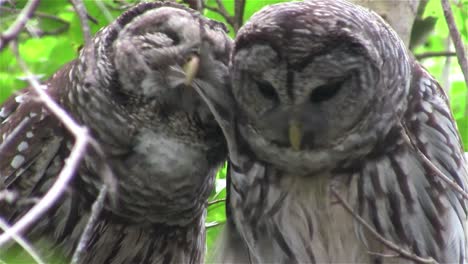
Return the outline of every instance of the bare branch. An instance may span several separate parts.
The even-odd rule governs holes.
[[[380,242],[387,247],[392,250],[399,255],[399,257],[410,260],[420,263],[438,263],[434,259],[430,258],[423,258],[416,255],[400,247],[391,241],[388,240],[382,236],[370,225],[362,218],[357,214],[354,211],[351,207],[339,194],[332,186],[330,188],[331,193],[337,198],[339,203],[368,231]]]
[[[400,256],[397,254],[385,254],[376,252],[368,251],[367,253],[370,255],[381,256],[379,257],[388,258],[397,258]]]
[[[106,5],[105,5],[104,1],[95,1],[96,5],[98,6],[109,23],[113,21],[114,21],[115,18],[113,16]]]
[[[14,236],[22,232],[30,225],[37,220],[59,199],[66,189],[66,188],[73,177],[76,170],[85,152],[89,136],[87,128],[80,128],[81,129],[73,131],[81,134],[76,140],[75,144],[66,163],[55,182],[50,189],[38,203],[33,207],[9,229],[6,230],[0,237],[0,247],[1,247]],[[37,88],[41,89],[39,85]]]
[[[14,241],[20,245],[38,264],[45,264],[46,262],[42,260],[38,253],[31,244],[20,236],[16,235],[13,236]],[[6,230],[11,229],[7,222],[0,218],[0,229],[4,230],[6,233]]]
[[[440,51],[442,52],[427,52],[419,54],[416,54],[415,56],[418,60],[422,60],[427,58],[436,57],[447,57],[456,56],[456,52],[444,51]]]
[[[210,201],[208,202],[208,206],[214,205],[220,203],[222,203],[226,201],[226,199],[218,199],[216,200]]]
[[[86,45],[90,45],[92,40],[90,27],[88,21],[88,14],[84,5],[82,1],[80,0],[71,0],[72,3],[80,19],[80,21]]]
[[[46,35],[57,35],[62,33],[68,30],[70,26],[69,22],[60,18],[56,16],[45,13],[39,11],[35,11],[37,12],[34,12],[33,17],[47,19],[49,19],[62,24],[63,26],[51,31],[42,31],[35,30],[34,34],[40,37]],[[0,11],[2,11],[16,14],[21,12],[21,10],[19,9],[4,7],[0,6]]]
[[[465,48],[463,44],[462,40],[453,16],[452,10],[450,5],[449,0],[441,0],[443,11],[449,30],[456,52],[459,64],[462,70],[465,80],[465,81],[468,86],[468,61]]]
[[[50,111],[59,118],[64,125],[74,136],[76,140],[69,156],[64,166],[58,176],[56,181],[42,199],[34,206],[20,219],[10,228],[5,231],[0,237],[0,247],[16,235],[24,231],[30,225],[38,219],[61,197],[75,173],[86,150],[87,145],[91,139],[87,128],[80,126],[55,102],[51,99],[43,89],[43,87],[35,77],[29,70],[20,56],[18,52],[17,42],[13,42],[12,49],[18,62],[26,74],[26,77],[33,90],[38,94],[39,98]]]
[[[245,7],[245,0],[236,0],[235,3],[234,27],[234,30],[237,34],[237,32],[243,24],[244,11]]]
[[[10,27],[7,31],[3,32],[0,36],[0,51],[4,48],[5,48],[8,43],[17,38],[18,35],[25,26],[27,22],[33,14],[37,8],[39,4],[40,0],[30,0],[23,9],[20,14],[16,20]]]
[[[99,195],[96,200],[93,204],[90,216],[83,232],[80,239],[77,247],[73,255],[71,263],[74,264],[81,263],[80,259],[93,233],[93,229],[98,220],[98,218],[104,207],[104,203],[107,193],[107,186],[103,185],[100,190]]]
[[[402,127],[404,131],[403,136],[403,137],[407,144],[409,144],[416,152],[427,166],[429,166],[438,176],[440,178],[456,191],[460,194],[463,198],[468,200],[468,193],[461,188],[456,182],[456,181],[449,178],[428,159],[425,154],[420,151],[416,144],[411,138],[407,128],[405,125],[401,124]]]
[[[234,17],[229,14],[221,0],[216,0],[217,6],[218,7],[212,7],[205,4],[204,3],[203,8],[214,12],[217,13],[223,17],[229,25],[230,25],[234,28],[235,28],[235,24]]]
[[[200,12],[204,11],[203,10],[203,4],[204,0],[185,0],[181,2],[188,4],[189,7]]]
[[[217,226],[224,225],[225,223],[225,221],[221,221],[223,222],[214,222],[206,223],[205,225],[206,229],[212,228]]]

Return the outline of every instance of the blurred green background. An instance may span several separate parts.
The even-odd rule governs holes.
[[[75,58],[79,49],[84,44],[80,21],[69,1],[65,0],[43,0],[35,14],[29,21],[19,37],[19,50],[20,54],[32,71],[42,80],[46,79],[67,62]],[[440,0],[429,0],[424,10],[418,17],[413,28],[411,50],[432,75],[436,77],[449,94],[452,110],[464,142],[465,150],[468,150],[468,90],[456,58],[452,56],[436,56],[422,57],[437,52],[454,51],[449,42],[449,31],[442,12]],[[208,210],[207,225],[208,229],[207,242],[209,251],[214,242],[215,238],[225,221],[225,167],[217,175],[216,186],[210,198]],[[25,75],[19,66],[12,52],[8,47],[0,52],[0,104],[15,91],[26,86]],[[85,4],[90,18],[90,24],[93,34],[115,18],[130,6],[138,2],[133,0],[86,0]],[[4,32],[15,20],[27,1],[21,0],[7,3],[0,1],[0,32]],[[453,1],[452,9],[466,48],[468,41],[468,1]],[[276,0],[263,1],[253,0],[246,0],[244,12],[244,22],[248,19],[252,14],[266,5],[286,1]],[[234,0],[220,0],[229,14],[234,15]],[[208,17],[225,22],[222,16],[213,11],[204,8],[203,13]],[[217,7],[217,0],[207,0],[206,4],[211,7]],[[230,26],[231,34],[234,38],[234,30]],[[177,1],[190,3],[194,1]]]

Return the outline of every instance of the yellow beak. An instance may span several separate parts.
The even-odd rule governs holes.
[[[185,73],[186,77],[184,82],[186,86],[190,86],[197,73],[199,68],[200,60],[198,56],[194,55],[192,56],[191,56],[189,60],[183,65],[183,69]]]
[[[302,135],[302,128],[301,123],[294,119],[291,119],[289,125],[289,139],[291,146],[295,151],[299,151],[301,147]]]

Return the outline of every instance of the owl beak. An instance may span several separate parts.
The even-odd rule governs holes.
[[[289,139],[291,146],[295,151],[299,151],[301,147],[302,135],[302,127],[300,122],[294,119],[291,119],[289,123]]]
[[[184,84],[189,87],[192,83],[198,71],[200,63],[200,59],[198,56],[194,55],[192,55],[188,61],[183,65],[183,69],[185,73],[186,76]]]

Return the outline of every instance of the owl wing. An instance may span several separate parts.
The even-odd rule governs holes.
[[[43,103],[38,100],[35,92],[28,88],[23,90],[5,102],[0,108],[2,119],[0,126],[0,189],[13,194],[13,199],[0,203],[0,215],[12,224],[25,214],[50,188],[55,181],[67,158],[74,140],[62,125],[60,121],[47,110]],[[79,218],[78,199],[70,198],[76,194],[69,188],[67,198],[55,206],[37,222],[32,225],[28,236],[44,239],[44,243],[57,245],[63,239],[73,231]],[[54,100],[59,101],[61,89],[56,89],[65,83],[71,65],[69,64],[53,76],[47,84],[47,92]],[[56,241],[52,244],[51,237],[46,238],[43,234],[53,234]]]
[[[467,202],[462,196],[439,177],[436,171],[422,159],[418,152],[403,138],[404,128],[394,127],[380,149],[376,151],[365,164],[360,174],[358,188],[359,205],[358,212],[368,218],[379,233],[410,251],[424,257],[432,257],[443,263],[462,263],[466,256]],[[408,110],[403,118],[403,125],[406,126],[410,137],[420,151],[455,184],[466,191],[468,175],[460,140],[455,123],[450,111],[447,98],[438,83],[419,65],[414,65],[413,71],[414,76],[409,96]],[[371,248],[377,252],[382,249]]]

